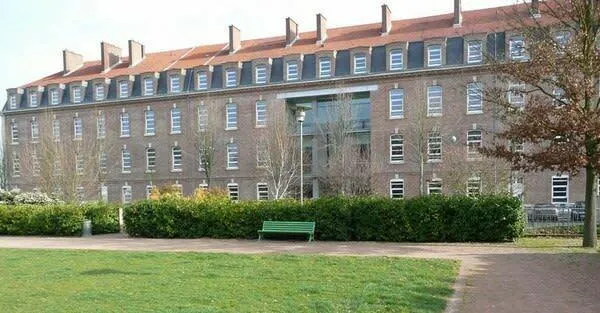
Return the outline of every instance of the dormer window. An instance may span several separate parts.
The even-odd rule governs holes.
[[[50,100],[50,104],[53,105],[58,105],[60,101],[59,92],[57,88],[53,88],[49,90]]]
[[[402,70],[403,68],[403,53],[402,49],[394,49],[390,51],[389,56],[390,70]]]
[[[469,41],[467,45],[467,63],[470,64],[477,64],[482,62],[483,58],[481,41]]]
[[[331,77],[331,58],[329,57],[321,57],[319,60],[319,78],[327,78]]]
[[[354,74],[362,74],[367,73],[367,62],[366,55],[361,53],[362,54],[356,54],[354,57]]]
[[[104,84],[99,83],[101,84],[95,84],[95,100],[98,101],[103,101],[105,98],[105,89]]]
[[[83,100],[82,87],[80,86],[74,86],[72,92],[72,102],[75,103],[81,103]]]
[[[208,76],[206,71],[199,71],[197,74],[197,89],[200,90],[208,89]]]
[[[267,81],[267,70],[266,65],[257,65],[255,68],[255,83],[258,84],[265,84]]]
[[[127,98],[129,95],[129,82],[125,80],[121,80],[123,81],[119,81],[119,98]]]
[[[288,81],[294,81],[299,79],[298,62],[296,61],[288,61],[286,64],[286,70],[287,76],[286,74],[287,80]]]
[[[169,79],[170,81],[170,89],[171,93],[177,93],[181,92],[181,88],[180,75],[170,75]]]
[[[226,87],[229,88],[236,87],[237,85],[237,70],[233,68],[226,70]]]
[[[12,94],[9,97],[9,108],[12,109],[16,109],[17,107],[17,102],[16,95]]]
[[[154,79],[149,77],[144,79],[144,96],[150,96],[154,94]]]
[[[442,57],[441,46],[439,45],[432,45],[428,47],[428,54],[427,52],[428,60],[428,67],[437,67],[442,65]]]
[[[37,92],[31,92],[29,95],[29,103],[31,107],[37,107],[38,105],[38,96]]]

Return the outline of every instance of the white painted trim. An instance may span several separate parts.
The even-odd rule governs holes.
[[[327,95],[347,93],[351,93],[371,91],[378,91],[378,85],[365,85],[363,86],[348,87],[338,88],[333,88],[312,90],[291,92],[279,93],[277,95],[277,99],[284,99],[291,98],[306,97]]]

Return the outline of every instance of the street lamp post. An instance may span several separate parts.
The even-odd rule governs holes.
[[[305,119],[305,112],[302,108],[298,108],[296,112],[296,118],[300,125],[300,202],[302,206],[303,204],[303,197],[304,199],[303,188],[304,179],[303,170],[303,123]]]

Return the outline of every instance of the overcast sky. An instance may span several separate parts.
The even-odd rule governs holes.
[[[98,60],[100,56],[100,41],[106,41],[115,44],[123,49],[123,53],[127,55],[127,39],[133,39],[145,44],[147,52],[161,51],[227,41],[227,26],[234,23],[241,31],[242,39],[284,35],[284,19],[289,15],[298,23],[301,31],[315,30],[315,14],[322,13],[327,17],[329,27],[334,27],[379,22],[382,0],[223,0],[213,1],[192,0],[146,1],[122,0],[72,0],[34,1],[0,0],[2,13],[0,21],[0,36],[3,42],[0,46],[0,105],[6,102],[6,89],[16,87],[45,76],[62,70],[62,49],[68,49],[83,55],[85,60]],[[453,0],[387,0],[394,20],[399,19],[453,12]],[[463,0],[463,11],[517,3],[521,0]]]

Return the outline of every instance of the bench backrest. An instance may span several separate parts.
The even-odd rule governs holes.
[[[302,222],[280,221],[263,221],[263,230],[270,231],[285,231],[306,232],[314,232],[315,228],[315,222]]]

